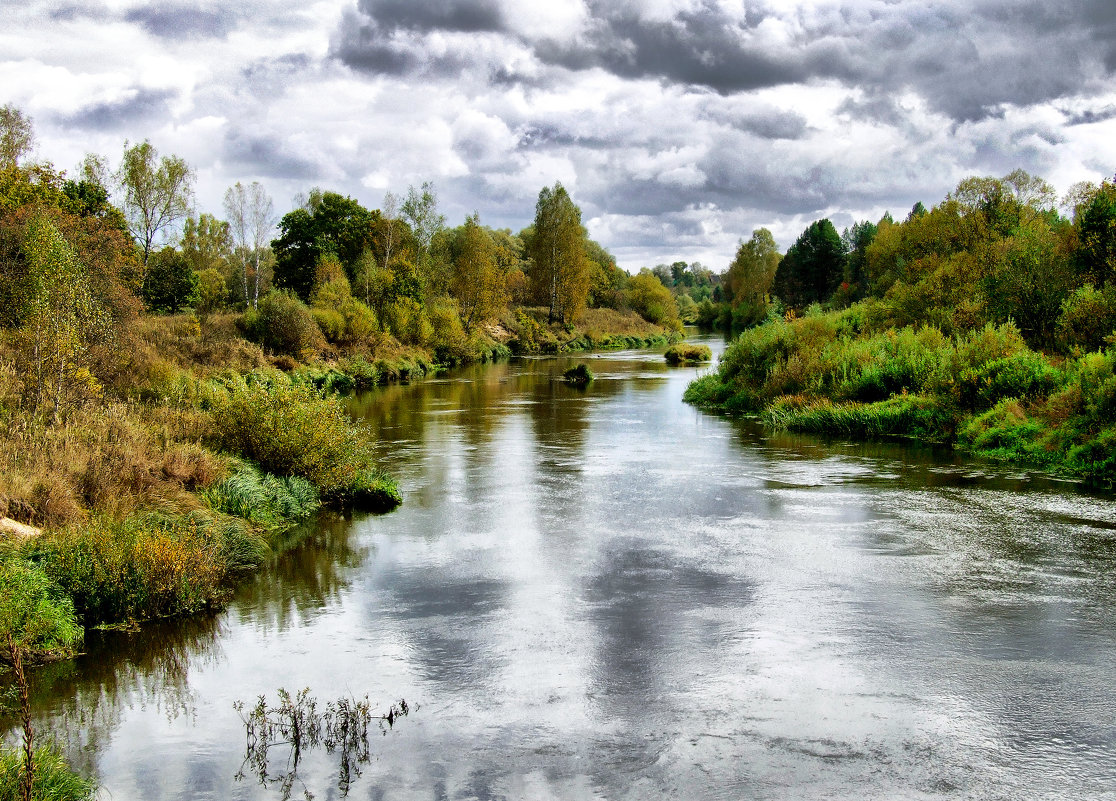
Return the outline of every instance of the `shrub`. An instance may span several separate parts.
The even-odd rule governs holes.
[[[670,364],[675,365],[700,363],[709,361],[712,357],[712,351],[708,346],[685,343],[673,344],[665,351],[664,358]]]
[[[398,490],[374,497],[368,488],[383,483],[369,476],[382,476],[369,461],[367,430],[352,422],[336,398],[324,396],[311,387],[274,381],[249,380],[231,384],[224,396],[218,396],[213,409],[217,443],[221,448],[254,461],[265,471],[283,476],[301,476],[315,486],[327,501],[343,504],[357,503],[374,508],[391,508],[398,504]]]
[[[563,378],[567,383],[582,387],[587,385],[594,380],[594,376],[588,365],[581,363],[564,371]]]
[[[225,596],[225,581],[234,573],[258,565],[266,553],[265,545],[242,527],[221,525],[213,518],[196,514],[183,517],[154,515],[136,516],[120,522],[97,518],[84,527],[73,527],[45,533],[34,541],[30,555],[73,600],[75,610],[86,625],[132,621],[184,615],[220,605]]]
[[[77,622],[72,602],[60,592],[58,588],[41,568],[14,554],[9,554],[0,564],[0,654],[7,654],[7,637],[11,636],[14,644],[35,655],[71,656],[82,641],[82,630]]]
[[[310,309],[295,296],[287,292],[273,291],[260,299],[257,309],[246,312],[242,319],[242,326],[247,336],[273,352],[305,359],[319,351],[324,345],[322,334]]]
[[[1054,463],[1059,455],[1056,448],[1047,445],[1045,437],[1048,431],[1044,423],[1028,414],[1018,399],[1011,397],[999,401],[988,411],[967,421],[958,432],[958,444],[979,455],[1003,461],[1011,461],[1047,465]]]
[[[250,463],[241,462],[227,479],[203,492],[203,497],[213,510],[242,518],[271,532],[283,531],[310,517],[320,506],[319,494],[310,482],[297,476],[279,477],[262,471]]]

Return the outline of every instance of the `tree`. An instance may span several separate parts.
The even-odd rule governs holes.
[[[417,190],[413,185],[409,187],[407,196],[400,207],[400,215],[407,221],[420,248],[420,256],[424,261],[428,254],[434,235],[445,227],[445,218],[437,211],[437,195],[433,184],[428,181],[422,184],[421,190]]]
[[[39,411],[50,407],[52,421],[58,423],[68,397],[76,391],[99,391],[99,386],[89,370],[85,357],[91,342],[108,331],[108,317],[90,289],[85,269],[51,220],[43,214],[31,220],[26,229],[23,250],[26,260],[25,307],[19,332],[26,385],[30,392],[32,409]]]
[[[451,293],[457,301],[465,334],[469,334],[475,324],[494,316],[507,305],[507,288],[496,260],[496,247],[490,235],[479,223],[479,214],[473,213],[458,232],[453,250],[453,270],[451,280]]]
[[[236,256],[240,264],[239,276],[245,306],[257,307],[261,283],[262,262],[270,235],[275,225],[274,205],[272,199],[257,181],[246,187],[238,182],[226,191],[224,198],[224,207],[229,219],[229,228]]]
[[[197,275],[184,255],[172,247],[166,247],[152,255],[146,271],[142,293],[144,299],[150,309],[157,312],[175,314],[184,307],[195,304],[200,299]]]
[[[1084,279],[1099,287],[1111,281],[1116,274],[1116,184],[1105,181],[1077,205],[1076,224],[1078,246],[1074,254],[1074,261],[1078,274]]]
[[[842,240],[847,254],[844,275],[844,279],[851,287],[855,296],[859,296],[864,293],[867,273],[867,250],[875,238],[879,230],[877,225],[865,220],[853,224],[850,228],[846,228],[842,235]],[[919,217],[929,213],[924,211]]]
[[[780,257],[774,237],[767,228],[754,229],[749,240],[740,244],[735,257],[728,270],[728,283],[734,307],[746,304],[758,308],[765,306],[767,294],[770,290],[780,261]]]
[[[17,107],[9,103],[0,108],[0,168],[7,167],[18,167],[21,159],[34,149],[34,136],[32,120]]]
[[[122,162],[116,174],[116,179],[125,194],[123,206],[130,233],[141,247],[143,264],[146,269],[156,237],[173,223],[187,215],[192,193],[193,171],[183,159],[174,155],[158,158],[157,150],[147,140],[131,147],[125,146]]]
[[[275,255],[274,282],[276,287],[291,290],[304,300],[309,299],[313,286],[316,267],[324,254],[333,253],[341,262],[351,283],[355,283],[357,267],[363,252],[373,245],[373,229],[374,215],[353,199],[336,193],[315,191],[311,196],[307,206],[296,209],[283,216],[279,223],[280,236],[270,242]]]
[[[844,259],[844,246],[832,223],[826,218],[813,223],[803,232],[781,260],[775,274],[772,290],[788,307],[802,308],[812,303],[826,301],[838,287],[843,277]]]
[[[630,279],[627,292],[629,305],[647,321],[657,325],[679,326],[677,305],[669,289],[662,284],[660,277],[650,270],[645,268]]]
[[[530,254],[534,262],[531,272],[531,283],[537,300],[548,307],[548,321],[572,322],[585,306],[589,287],[589,265],[585,255],[587,235],[581,223],[581,211],[572,201],[561,183],[556,183],[553,188],[545,187],[541,190],[537,201],[533,235],[530,243]]]

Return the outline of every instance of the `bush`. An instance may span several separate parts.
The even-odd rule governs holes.
[[[336,398],[324,396],[313,388],[279,381],[249,380],[231,384],[224,395],[218,397],[213,408],[217,445],[230,452],[252,460],[265,471],[283,476],[300,476],[313,484],[327,501],[344,505],[359,503],[363,508],[392,509],[399,501],[398,490],[386,486],[383,475],[369,462],[367,430],[352,422]],[[385,491],[376,496],[371,487],[383,487]]]
[[[83,527],[73,527],[45,533],[34,541],[30,555],[73,600],[75,610],[86,626],[186,615],[219,606],[225,598],[226,580],[236,573],[256,567],[266,555],[266,546],[241,525],[222,524],[214,518],[195,513],[181,518],[152,515],[132,517],[123,522],[98,519]]]
[[[665,360],[671,365],[694,364],[709,361],[712,357],[712,352],[709,346],[680,343],[669,346],[664,355]]]
[[[257,309],[246,312],[242,318],[242,327],[247,336],[272,352],[289,355],[306,361],[325,346],[321,331],[310,309],[295,296],[287,292],[273,291],[260,299]]]
[[[7,636],[11,636],[16,645],[37,656],[67,657],[73,655],[82,640],[83,632],[76,619],[72,602],[60,592],[59,588],[41,568],[14,554],[8,554],[0,564],[0,654],[7,654]]]
[[[563,378],[567,383],[582,387],[587,385],[594,380],[594,376],[588,365],[581,363],[564,371]]]
[[[1116,285],[1109,285],[1098,291],[1089,284],[1073,292],[1063,303],[1060,316],[1056,324],[1056,338],[1061,349],[1067,352],[1077,350],[1089,352],[1103,348],[1116,331]]]
[[[51,746],[44,746],[34,750],[34,774],[32,784],[32,800],[37,801],[92,801],[96,789],[94,783],[71,770],[57,749]],[[19,791],[24,773],[24,763],[22,751],[0,747],[0,801],[20,801]]]

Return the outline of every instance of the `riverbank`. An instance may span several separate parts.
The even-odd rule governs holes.
[[[1012,322],[946,337],[933,326],[892,328],[873,325],[869,304],[855,304],[847,309],[826,313],[816,310],[796,320],[775,319],[743,333],[727,347],[716,370],[691,383],[684,400],[701,408],[726,413],[755,413],[775,428],[847,438],[908,438],[949,444],[969,454],[1036,468],[1109,486],[1116,480],[1116,352],[1112,348],[1060,357],[1030,349]]]
[[[37,536],[0,539],[0,583],[17,599],[27,581],[43,585],[54,616],[78,623],[65,635],[27,633],[20,645],[31,659],[65,658],[80,649],[82,629],[94,626],[133,626],[145,620],[188,615],[220,608],[234,586],[290,542],[288,532],[323,507],[387,512],[402,501],[397,484],[371,461],[372,434],[348,418],[339,397],[392,382],[417,379],[445,368],[431,353],[384,336],[365,347],[300,359],[268,352],[244,337],[236,315],[139,317],[131,347],[118,352],[102,400],[89,399],[54,426],[20,415],[16,371],[0,361],[0,408],[4,410],[0,464],[0,516],[41,531]],[[680,338],[680,334],[612,310],[587,310],[579,327],[543,324],[539,310],[525,309],[492,330],[487,345],[456,362],[489,361],[532,352],[552,353],[657,346]],[[11,608],[7,618],[20,620],[26,609]]]

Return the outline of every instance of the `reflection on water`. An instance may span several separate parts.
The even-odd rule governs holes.
[[[244,734],[232,704],[288,686],[328,697],[368,695],[375,706],[403,696],[423,707],[405,728],[377,741],[350,798],[904,798],[1007,799],[1116,798],[1116,738],[1111,691],[1116,669],[1116,526],[1111,498],[1018,470],[964,461],[948,450],[908,444],[853,444],[769,433],[752,421],[705,416],[679,402],[696,369],[667,367],[659,354],[642,352],[531,360],[478,368],[370,394],[351,406],[379,436],[378,458],[401,479],[406,504],[392,515],[322,520],[312,540],[275,562],[217,619],[95,638],[85,658],[36,676],[38,717],[66,740],[79,763],[98,772],[112,798],[275,798],[275,791],[235,780]],[[319,798],[336,796],[337,766],[311,759],[298,776]],[[597,379],[583,392],[558,380],[575,361],[589,361]]]

